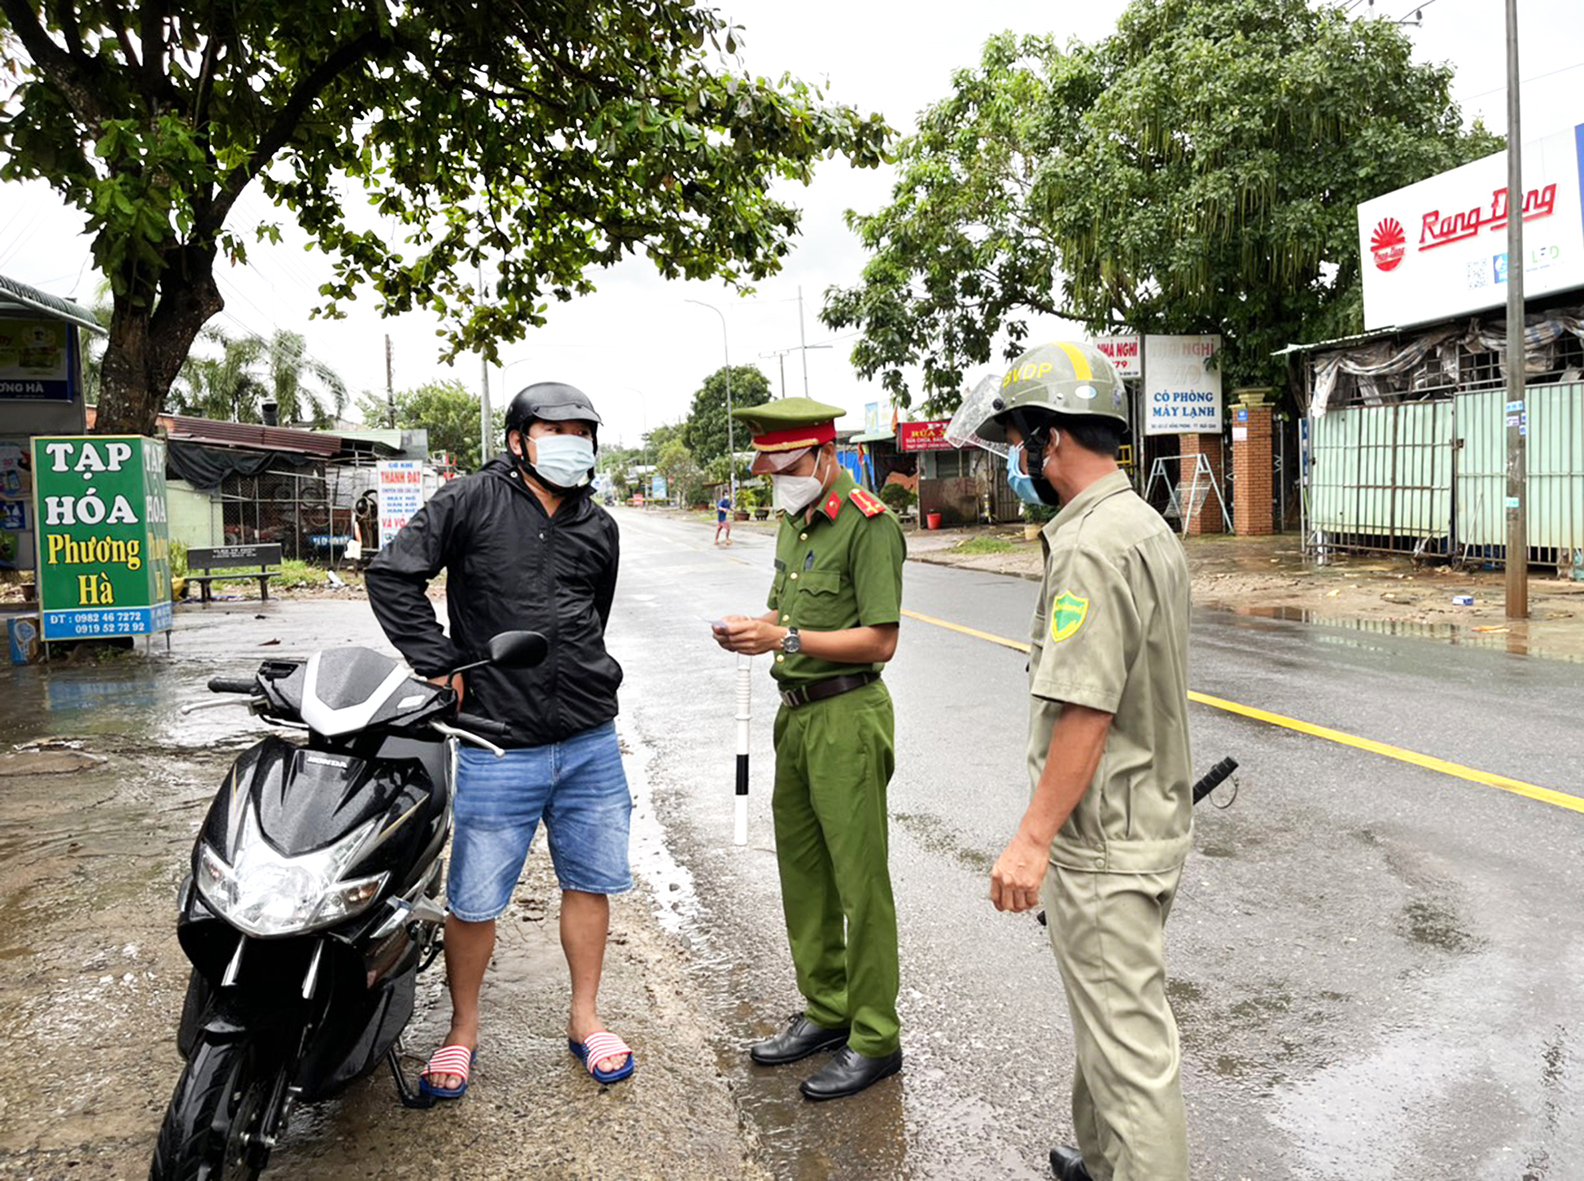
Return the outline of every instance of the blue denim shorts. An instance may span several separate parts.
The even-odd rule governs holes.
[[[619,893],[632,888],[628,852],[631,800],[613,721],[545,746],[508,750],[503,758],[464,744],[459,749],[453,815],[454,825],[447,895],[450,911],[463,921],[482,922],[495,918],[507,909],[541,817],[545,822],[551,856],[561,889],[597,894]]]

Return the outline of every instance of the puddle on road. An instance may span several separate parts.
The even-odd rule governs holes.
[[[1233,616],[1269,619],[1335,628],[1363,634],[1426,639],[1453,645],[1573,662],[1584,663],[1584,653],[1572,637],[1551,634],[1543,621],[1511,621],[1492,626],[1497,630],[1481,631],[1473,625],[1393,619],[1372,619],[1328,614],[1297,606],[1256,606],[1208,600],[1195,603],[1196,608]]]
[[[203,696],[201,680],[156,659],[112,663],[91,668],[11,669],[1,675],[0,772],[0,1037],[9,1045],[48,1046],[49,1070],[40,1073],[36,1057],[13,1056],[0,1063],[0,1174],[17,1165],[24,1174],[130,1176],[146,1170],[148,1145],[179,1068],[172,1035],[187,969],[173,935],[175,887],[186,870],[193,833],[235,747],[255,736],[236,733],[238,720],[176,713],[181,700]]]
[[[625,770],[634,804],[630,822],[629,859],[634,876],[647,882],[655,896],[657,917],[663,929],[670,935],[689,934],[691,943],[698,945],[703,941],[692,920],[698,915],[698,902],[691,873],[676,861],[667,846],[665,830],[656,812],[649,772],[655,754],[630,732],[630,726],[619,717],[617,722]]]
[[[1459,954],[1466,954],[1477,949],[1478,943],[1461,925],[1454,911],[1440,900],[1431,898],[1418,898],[1410,901],[1403,909],[1399,923],[1400,931],[1410,943]]]

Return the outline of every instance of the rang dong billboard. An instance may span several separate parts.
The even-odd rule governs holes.
[[[1366,330],[1414,325],[1498,307],[1505,303],[1507,274],[1507,155],[1500,152],[1361,204],[1357,209]],[[1579,194],[1584,181],[1584,128],[1583,124],[1522,145],[1524,282],[1525,300],[1584,285],[1584,211]]]

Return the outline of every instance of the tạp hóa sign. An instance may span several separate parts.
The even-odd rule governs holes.
[[[42,637],[46,641],[148,634],[172,627],[164,443],[139,436],[39,437],[33,439],[34,499]]]

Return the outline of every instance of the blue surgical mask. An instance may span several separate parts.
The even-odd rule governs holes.
[[[1039,496],[1035,488],[1032,477],[1021,470],[1020,461],[1023,448],[1019,445],[1009,447],[1007,465],[1007,480],[1010,487],[1020,500],[1029,505],[1040,505],[1044,503]]]
[[[546,434],[534,438],[534,444],[537,458],[533,466],[535,473],[557,489],[572,489],[588,483],[591,477],[590,472],[595,462],[595,453],[592,441],[582,435]]]

